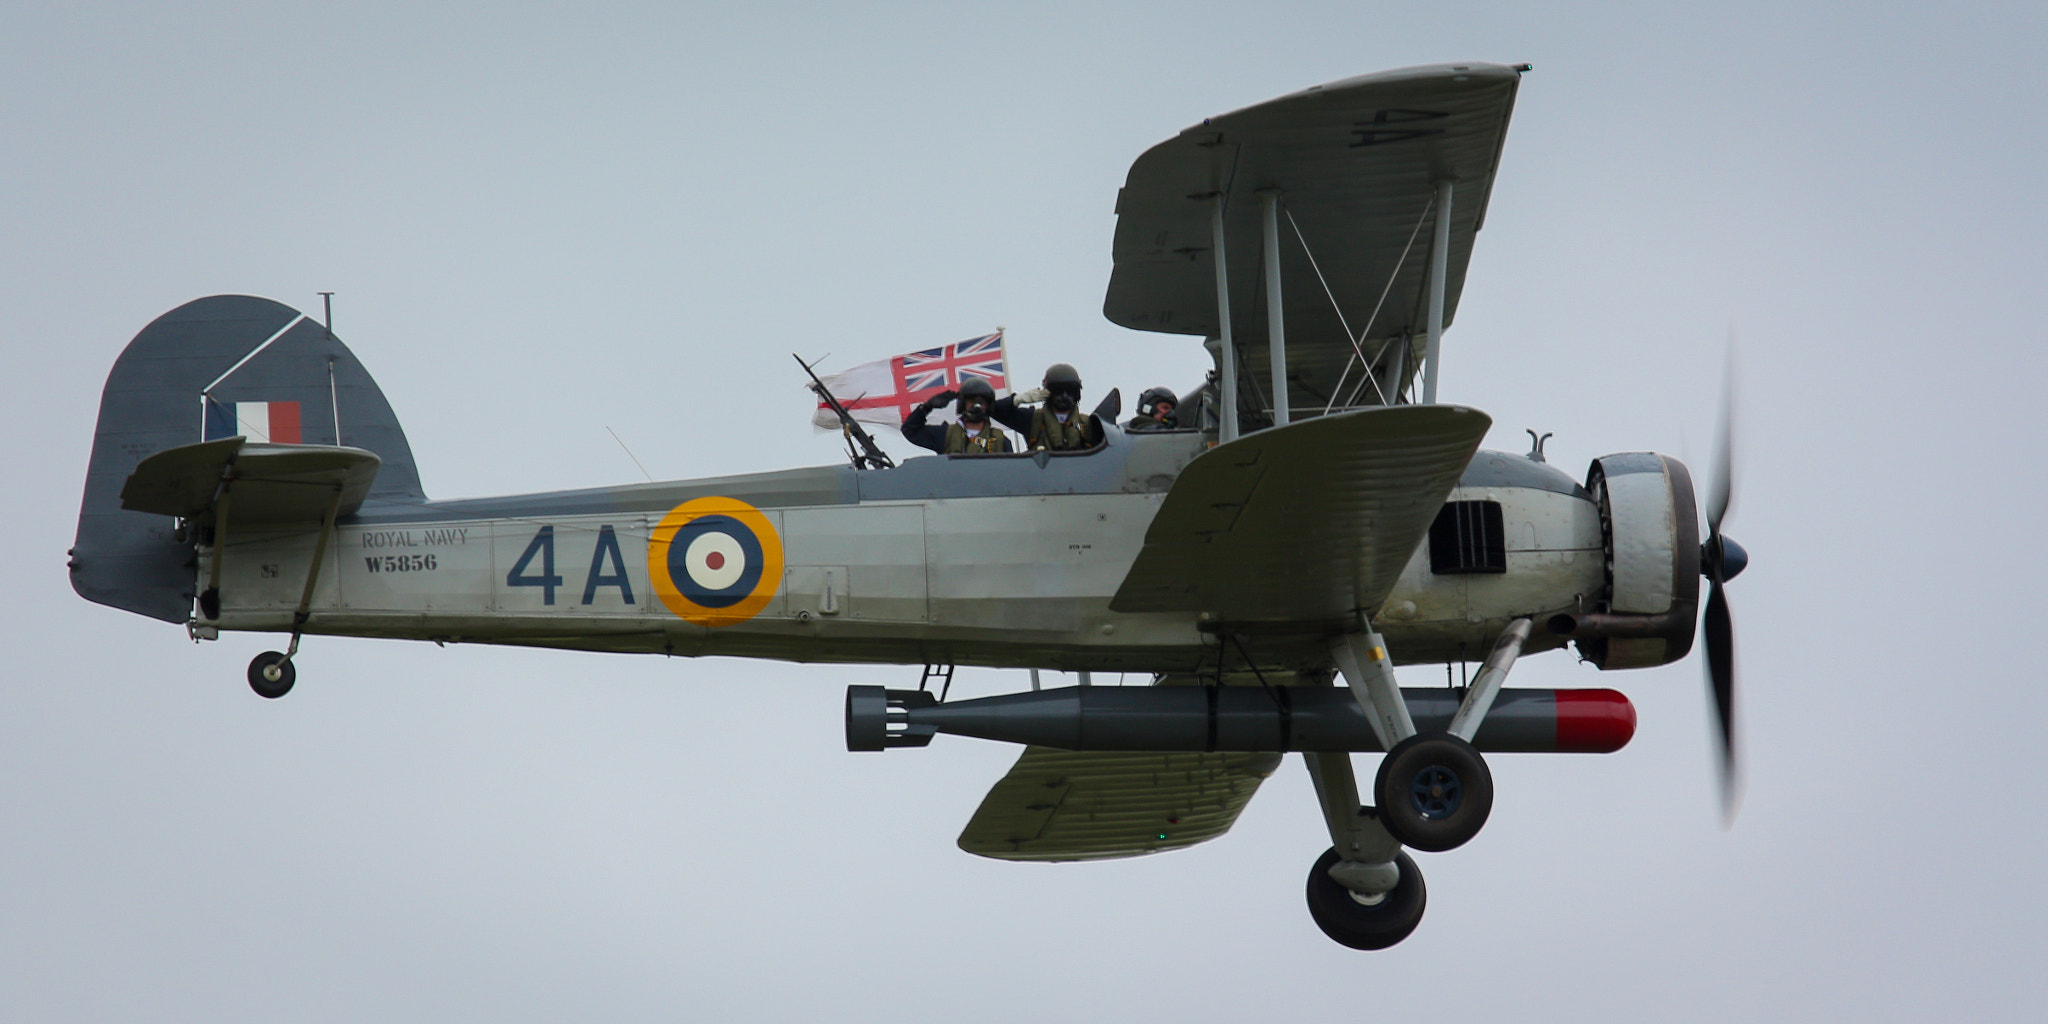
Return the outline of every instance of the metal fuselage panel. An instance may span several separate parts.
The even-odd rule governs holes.
[[[813,488],[799,499],[821,503],[757,508],[779,557],[779,573],[752,588],[766,599],[744,620],[709,625],[683,618],[661,594],[663,504],[717,490],[703,487],[465,503],[463,511],[512,506],[521,514],[460,517],[447,502],[408,520],[391,512],[338,526],[314,589],[305,632],[697,656],[728,655],[805,662],[919,663],[1185,673],[1215,665],[1220,641],[1183,613],[1116,613],[1108,605],[1136,558],[1173,475],[1157,449],[1129,460],[1136,475],[1112,474],[1092,485],[1109,493],[1023,493],[986,481],[970,483],[967,494],[910,497],[925,486],[911,473],[889,483],[907,496],[861,500],[837,485]],[[1435,576],[1426,545],[1415,554],[1377,620],[1391,651],[1403,664],[1478,658],[1511,618],[1572,609],[1595,598],[1603,585],[1599,517],[1586,492],[1556,470],[1482,451],[1451,499],[1499,501],[1505,526],[1507,572]],[[317,540],[310,530],[231,533],[222,555],[222,612],[210,625],[232,630],[289,631]],[[1324,656],[1321,638],[1292,637],[1253,647],[1283,665]],[[1013,469],[934,458],[917,473],[962,471],[996,480]],[[596,508],[608,502],[621,510],[545,515],[546,507]],[[198,572],[205,579],[216,551],[203,547]],[[1562,643],[1539,634],[1532,650]],[[1076,471],[1102,477],[1100,465]]]
[[[1556,613],[1594,608],[1605,587],[1598,509],[1584,497],[1523,487],[1461,487],[1453,491],[1450,501],[1498,501],[1502,507],[1506,572],[1434,575],[1426,547],[1415,554],[1377,619],[1391,650],[1398,644],[1400,662],[1478,661],[1512,620],[1527,617],[1540,624]],[[1564,646],[1564,638],[1538,631],[1523,649],[1525,654]]]

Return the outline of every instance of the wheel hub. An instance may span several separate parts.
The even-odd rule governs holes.
[[[1410,799],[1414,809],[1426,819],[1437,820],[1449,817],[1456,812],[1462,802],[1462,788],[1457,774],[1445,766],[1432,765],[1417,773],[1411,784]]]

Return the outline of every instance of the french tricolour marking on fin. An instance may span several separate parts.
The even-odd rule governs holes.
[[[204,441],[243,435],[253,441],[286,444],[302,443],[300,402],[221,402],[208,399]]]

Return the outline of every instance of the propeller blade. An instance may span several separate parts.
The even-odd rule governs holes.
[[[1725,827],[1732,826],[1739,804],[1738,781],[1738,763],[1734,714],[1735,690],[1735,669],[1733,651],[1732,618],[1720,579],[1711,579],[1703,619],[1705,668],[1718,726],[1720,781]]]
[[[1731,328],[1722,388],[1721,405],[1714,445],[1714,459],[1705,512],[1710,533],[1717,535],[1733,501],[1734,454],[1733,443],[1735,409],[1733,396],[1735,368],[1734,336]]]
[[[1709,580],[1709,591],[1703,614],[1705,669],[1718,727],[1718,752],[1724,828],[1732,826],[1740,804],[1740,779],[1734,713],[1736,676],[1732,618],[1723,584],[1743,570],[1749,558],[1742,547],[1721,533],[1734,499],[1735,332],[1731,323],[1726,353],[1713,468],[1705,507],[1708,535],[1702,551],[1702,572]]]

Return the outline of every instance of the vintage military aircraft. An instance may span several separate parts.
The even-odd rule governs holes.
[[[1719,529],[1729,504],[1725,459],[1706,502],[1702,544],[1691,476],[1678,460],[1642,452],[1597,458],[1582,481],[1528,455],[1478,450],[1490,418],[1436,399],[1439,342],[1454,313],[1524,67],[1472,63],[1413,68],[1342,80],[1203,121],[1141,155],[1120,194],[1105,314],[1114,324],[1204,338],[1215,368],[1180,430],[1109,435],[1092,451],[908,460],[474,500],[430,501],[393,412],[361,362],[320,323],[268,299],[221,295],[184,304],[147,326],[116,361],[106,385],[70,569],[86,599],[183,625],[197,639],[233,630],[289,633],[287,649],[257,656],[246,677],[267,698],[290,690],[303,635],[338,635],[682,655],[923,666],[918,689],[849,688],[847,744],[857,751],[923,744],[939,731],[1028,744],[959,837],[969,853],[1019,861],[1121,857],[1181,848],[1223,834],[1285,751],[1302,751],[1333,842],[1308,875],[1310,913],[1335,941],[1364,950],[1396,944],[1418,925],[1426,890],[1406,847],[1448,851],[1477,834],[1493,804],[1485,751],[1611,752],[1632,736],[1635,710],[1617,691],[1503,689],[1517,656],[1569,645],[1602,670],[1665,665],[1691,649],[1705,575],[1708,666],[1726,772],[1733,759],[1731,628],[1722,587],[1747,558]],[[956,665],[1146,674],[1157,685],[1065,687],[947,701]],[[1400,689],[1393,664],[1484,662],[1462,688]],[[1363,807],[1351,753],[1385,750]]]

